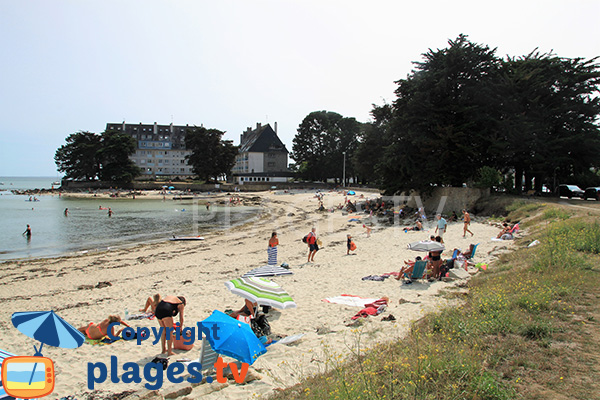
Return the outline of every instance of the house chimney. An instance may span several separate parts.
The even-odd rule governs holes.
[[[157,123],[155,120],[154,125],[154,129],[153,131],[155,131],[152,133],[157,134],[158,132]]]
[[[277,130],[278,126],[277,128],[277,122],[274,122],[274,130],[277,135]]]
[[[244,133],[240,134],[240,145],[244,143],[243,142],[244,134],[242,134]]]
[[[261,127],[261,123],[259,122],[257,122],[257,129],[260,129]]]

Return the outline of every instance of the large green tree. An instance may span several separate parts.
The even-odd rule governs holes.
[[[495,55],[495,50],[485,46],[472,43],[463,34],[455,40],[449,42],[449,48],[434,51],[430,50],[423,55],[424,61],[415,63],[417,69],[405,79],[399,80],[386,140],[387,144],[380,166],[384,189],[390,192],[406,189],[430,189],[432,185],[448,185],[459,186],[473,178],[481,166],[495,164],[496,158],[490,147],[499,137],[500,97],[496,89],[499,82],[501,62]]]
[[[97,154],[97,156],[101,163],[100,178],[105,181],[120,182],[130,182],[142,172],[129,157],[136,151],[136,141],[132,136],[118,131],[107,131],[101,134],[101,147]]]
[[[386,140],[387,130],[392,114],[392,107],[388,104],[381,106],[373,105],[374,107],[371,113],[375,121],[363,124],[358,146],[353,155],[352,163],[355,169],[355,172],[360,182],[365,183],[375,183],[380,184],[381,182],[379,171],[379,165],[381,157],[386,146]]]
[[[591,176],[590,168],[600,165],[600,137],[597,124],[600,107],[598,96],[598,85],[600,81],[599,65],[594,60],[573,59],[561,58],[555,55],[533,52],[527,56],[507,59],[503,68],[506,80],[503,90],[504,105],[503,130],[506,136],[505,166],[515,170],[515,189],[518,193],[522,190],[521,183],[525,177],[525,190],[531,189],[532,178],[535,183],[535,189],[540,191],[543,183],[553,186],[559,182],[569,181],[575,183],[579,177]]]
[[[193,171],[197,176],[206,181],[216,180],[221,176],[230,174],[235,162],[235,158],[237,154],[238,148],[229,141],[222,141],[223,132],[216,129],[207,129],[203,127],[196,127],[193,129],[188,129],[186,133],[185,140],[186,148],[192,151],[191,155],[187,156],[188,164],[193,167]]]
[[[54,156],[58,171],[64,173],[66,179],[79,180],[93,180],[97,178],[100,172],[100,163],[97,154],[101,147],[101,137],[95,133],[82,131],[69,135],[66,139],[66,144],[58,148]]]
[[[515,177],[515,189],[520,192],[523,179],[527,190],[535,181],[535,188],[540,191],[542,183],[552,183],[555,179],[572,183],[594,181],[598,177],[590,171],[600,165],[600,137],[598,128],[600,68],[596,60],[570,59],[534,52],[527,56],[502,60],[496,57],[494,49],[470,42],[464,34],[449,42],[446,49],[427,52],[411,74],[397,82],[396,98],[387,119],[377,128],[385,137],[383,149],[374,169],[381,178],[381,187],[391,193],[409,189],[427,191],[438,185],[458,186],[481,179],[480,171],[497,170]],[[375,107],[373,111],[381,114],[383,107]]]
[[[346,160],[346,178],[354,176],[354,168],[352,160],[353,155],[358,145],[358,139],[362,125],[353,118],[343,116],[337,113],[329,111],[314,111],[305,117],[299,127],[293,141],[293,152],[291,156],[300,167],[299,172],[304,179],[325,181],[329,178],[335,178],[337,183],[343,176],[344,156]]]

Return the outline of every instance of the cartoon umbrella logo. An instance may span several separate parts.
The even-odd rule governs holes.
[[[14,326],[22,333],[32,338],[41,342],[39,349],[34,345],[35,352],[34,356],[42,357],[42,349],[44,344],[56,347],[67,348],[76,348],[81,346],[85,340],[84,335],[52,311],[41,311],[37,312],[19,312],[13,313],[11,319]],[[35,368],[37,364],[34,364],[30,382],[35,372]]]

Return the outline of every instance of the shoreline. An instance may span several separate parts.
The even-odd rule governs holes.
[[[216,232],[201,242],[166,242],[142,245],[133,248],[47,260],[28,260],[18,263],[0,264],[0,296],[7,306],[0,312],[0,341],[2,349],[20,355],[29,355],[33,341],[18,333],[9,322],[12,312],[52,309],[76,327],[105,318],[109,314],[123,314],[123,309],[137,310],[152,293],[187,296],[189,305],[186,309],[186,325],[191,326],[207,317],[214,309],[239,308],[244,301],[227,291],[223,283],[255,267],[266,264],[266,243],[271,231],[277,230],[281,243],[278,263],[288,262],[294,275],[274,278],[296,301],[299,308],[274,312],[269,319],[273,332],[284,337],[304,332],[304,338],[290,346],[274,344],[251,368],[252,374],[261,378],[243,386],[232,384],[202,399],[225,398],[242,399],[270,393],[278,388],[292,386],[303,377],[320,371],[332,354],[347,356],[347,344],[357,339],[353,331],[358,330],[373,344],[401,337],[414,321],[426,312],[449,302],[436,294],[457,284],[444,282],[403,284],[388,279],[384,282],[361,281],[363,276],[397,271],[403,259],[412,258],[418,254],[406,250],[406,242],[425,239],[430,232],[400,232],[394,227],[374,226],[371,238],[366,238],[362,224],[348,221],[352,216],[364,219],[364,215],[314,212],[319,206],[312,193],[281,196],[270,192],[262,195],[265,211],[259,220],[228,232]],[[49,348],[47,356],[53,359],[61,371],[57,375],[56,397],[85,393],[85,371],[88,362],[107,361],[111,354],[118,353],[120,362],[134,361],[143,364],[156,356],[160,350],[146,342],[139,346],[132,343],[118,342],[109,346],[84,346],[74,350]],[[394,322],[381,321],[381,317],[369,317],[357,328],[346,325],[359,308],[323,302],[323,298],[348,294],[371,298],[390,297],[388,309],[383,315],[393,314],[397,318]],[[499,243],[488,240],[498,230],[486,223],[474,222],[473,229],[480,241],[481,261],[488,261]],[[315,224],[324,244],[312,264],[306,263],[306,245],[299,241]],[[448,252],[454,247],[467,246],[470,240],[455,237],[462,234],[462,224],[451,224],[446,237]],[[145,390],[141,385],[105,384],[96,389],[116,393],[131,390]],[[358,246],[355,256],[345,256],[345,236],[352,233]],[[188,352],[178,351],[177,357],[197,358],[200,349],[198,345]],[[188,398],[195,398],[215,384],[192,388]],[[326,192],[324,200],[337,204],[344,197],[340,194]],[[132,321],[131,326],[157,327],[156,321]],[[185,386],[164,384],[163,393],[180,390]],[[96,288],[101,282],[110,282],[110,287]]]

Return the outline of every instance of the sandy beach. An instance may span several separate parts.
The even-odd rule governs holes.
[[[267,242],[272,231],[277,231],[280,243],[278,260],[289,264],[294,275],[271,278],[289,292],[297,304],[298,308],[273,312],[269,319],[273,333],[282,336],[305,334],[303,338],[291,345],[275,344],[251,366],[252,375],[260,378],[245,385],[237,385],[231,380],[225,388],[216,383],[190,387],[189,383],[173,384],[166,381],[161,391],[162,395],[181,390],[181,397],[211,399],[244,399],[267,394],[276,389],[293,385],[303,377],[326,369],[330,362],[348,355],[358,342],[365,346],[402,337],[415,319],[448,303],[439,293],[461,282],[416,282],[408,286],[391,278],[384,281],[362,281],[362,277],[398,271],[403,260],[411,259],[420,254],[407,250],[408,243],[429,238],[436,227],[432,224],[426,232],[405,232],[399,227],[374,226],[368,239],[361,222],[348,222],[352,217],[365,219],[365,215],[343,215],[340,211],[320,213],[314,193],[294,194],[260,193],[264,210],[257,222],[207,236],[203,242],[167,242],[80,256],[0,264],[0,348],[18,355],[32,355],[35,341],[18,332],[9,320],[13,312],[53,310],[75,327],[85,326],[92,321],[98,323],[110,314],[136,313],[151,294],[186,296],[185,324],[190,327],[209,316],[213,310],[239,309],[244,301],[224,287],[225,282],[267,262]],[[44,355],[54,361],[56,369],[56,385],[52,399],[74,394],[79,398],[87,391],[88,363],[101,361],[109,365],[111,356],[117,356],[119,363],[134,362],[144,365],[160,354],[160,344],[121,341],[105,346],[85,344],[77,349],[44,347]],[[443,257],[450,257],[454,248],[467,249],[470,243],[479,243],[476,262],[490,262],[498,254],[511,248],[512,242],[493,242],[499,229],[476,217],[470,228],[476,236],[463,238],[462,222],[450,223],[444,238],[446,247]],[[381,315],[364,318],[361,325],[347,326],[351,319],[361,308],[324,302],[324,298],[348,294],[369,298],[390,297],[389,307]],[[314,225],[323,244],[313,263],[307,263],[307,246],[300,240]],[[143,389],[143,384],[112,383],[108,381],[97,385],[96,389],[106,394]],[[200,343],[188,352],[177,350],[170,360],[199,357]],[[344,197],[338,193],[326,193],[324,201],[326,207],[343,203]],[[358,247],[354,255],[346,255],[346,234],[351,234]],[[157,320],[129,320],[131,326],[158,327]],[[381,321],[391,313],[396,321]],[[108,281],[111,285],[97,285]],[[374,193],[363,193],[367,198]]]

